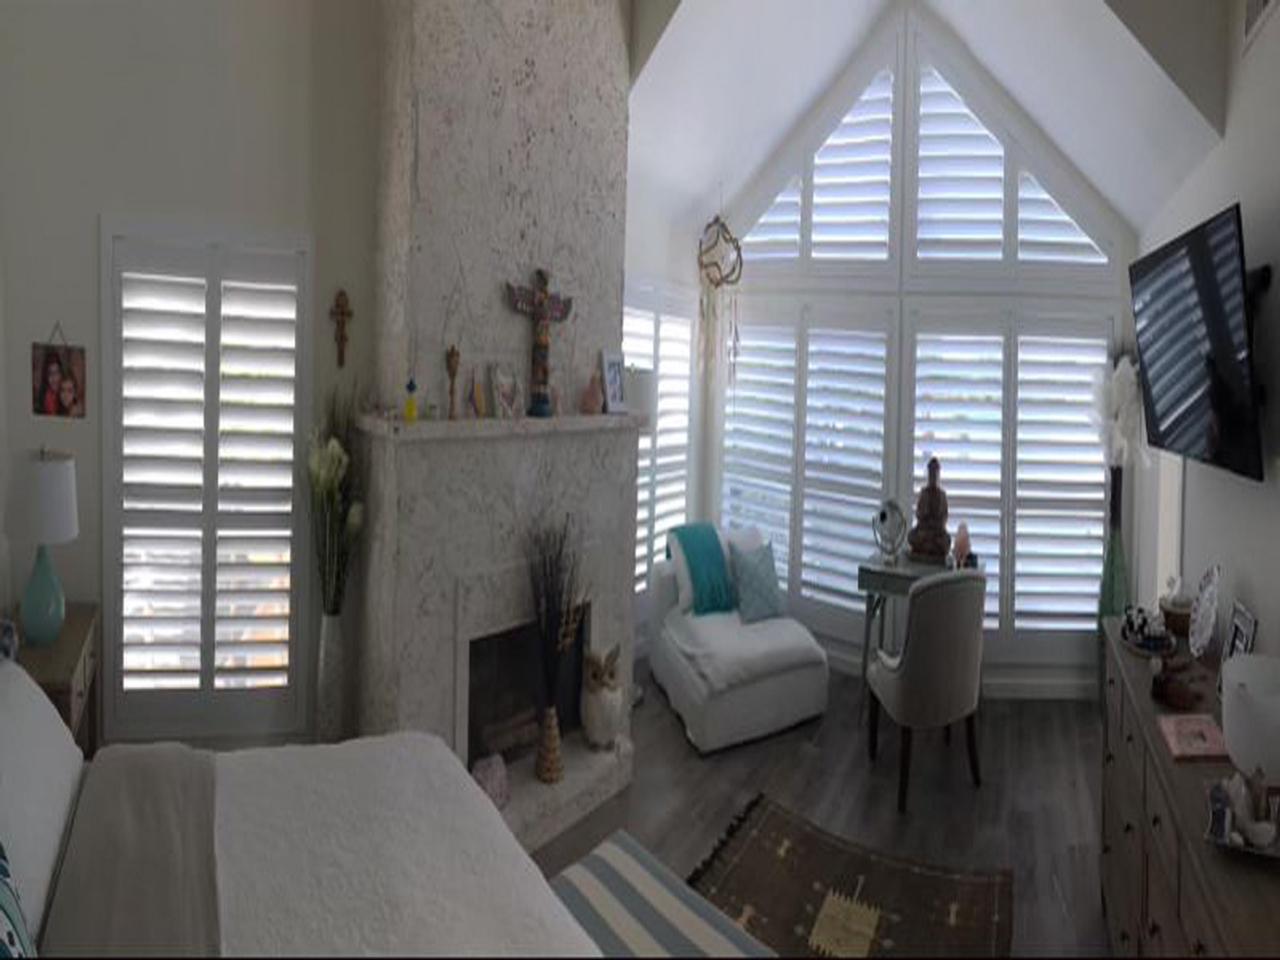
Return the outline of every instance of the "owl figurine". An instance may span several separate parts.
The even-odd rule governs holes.
[[[612,748],[622,727],[624,703],[618,665],[620,648],[616,646],[604,657],[590,651],[584,652],[584,673],[581,709],[584,732],[588,743],[593,749],[602,750]]]

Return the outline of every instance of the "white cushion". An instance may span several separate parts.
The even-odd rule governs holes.
[[[669,631],[664,629],[654,639],[650,659],[653,675],[683,722],[688,739],[699,751],[707,752],[767,736],[823,713],[827,707],[828,669],[825,658],[734,686],[715,695],[675,644]]]
[[[826,653],[803,624],[789,617],[773,618],[745,625],[736,611],[694,616],[673,609],[666,615],[664,627],[670,640],[704,681],[712,694],[788,670],[816,664],[826,664]]]
[[[731,542],[741,551],[745,552],[757,549],[764,545],[763,535],[757,527],[726,530],[717,527],[717,532],[731,582],[733,577],[729,547]],[[676,575],[679,609],[686,612],[693,608],[693,592],[690,572],[678,538],[669,534],[668,539],[673,567]]]
[[[63,838],[74,804],[84,763],[83,756],[51,701],[20,666],[10,660],[0,660],[0,841],[5,845],[28,925],[34,937],[38,935]]]

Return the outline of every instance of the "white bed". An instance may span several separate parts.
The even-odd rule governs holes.
[[[351,954],[598,955],[598,950],[560,901],[453,753],[435,736],[405,733],[329,746],[280,747],[216,754],[171,744],[107,747],[86,765],[50,703],[20,667],[0,661],[0,839],[8,852],[29,928],[44,952],[55,954]]]
[[[736,611],[695,616],[681,609],[674,566],[665,562],[655,566],[652,592],[653,614],[650,663],[654,677],[683,721],[688,740],[703,753],[766,736],[826,712],[828,692],[828,665],[825,652],[805,627],[787,616],[744,625]]]

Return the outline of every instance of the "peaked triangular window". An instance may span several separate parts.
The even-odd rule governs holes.
[[[742,241],[744,260],[772,260],[795,259],[799,257],[800,247],[802,178],[797,175],[791,179],[775,199],[773,203]]]
[[[886,69],[877,75],[813,157],[813,181],[811,252],[814,259],[884,261],[889,257],[893,108],[893,73]]]
[[[1108,263],[1107,257],[1095,243],[1043,188],[1033,176],[1024,171],[1019,174],[1018,195],[1018,259],[1024,262],[1103,264]]]
[[[916,255],[921,259],[999,260],[1003,257],[1004,149],[937,70],[930,66],[920,67],[917,244]]]

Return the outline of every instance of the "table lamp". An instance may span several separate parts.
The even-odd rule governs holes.
[[[78,519],[74,460],[71,455],[42,449],[26,459],[11,505],[11,533],[37,545],[35,561],[21,601],[21,620],[24,643],[34,647],[50,646],[58,638],[65,616],[65,594],[46,547],[71,542],[78,536]]]

